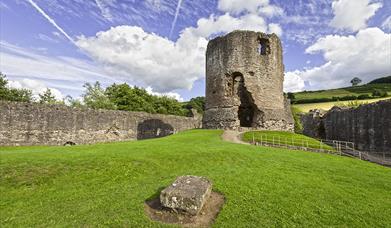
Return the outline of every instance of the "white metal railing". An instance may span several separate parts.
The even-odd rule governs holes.
[[[291,137],[272,136],[264,134],[258,135],[256,140],[253,132],[251,142],[253,145],[275,147],[301,150],[317,152],[330,153],[359,158],[361,160],[366,160],[370,161],[375,162],[382,165],[391,166],[391,153],[381,152],[366,152],[357,150],[353,142],[333,140],[329,140],[319,139],[319,142],[310,141],[305,139],[299,139]]]

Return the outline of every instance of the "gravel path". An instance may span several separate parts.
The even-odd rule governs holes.
[[[240,135],[242,132],[230,130],[225,130],[221,137],[225,141],[236,143],[243,144],[250,144],[246,142],[245,142],[240,139]]]

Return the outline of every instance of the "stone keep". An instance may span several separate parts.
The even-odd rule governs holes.
[[[294,123],[290,109],[290,104],[283,94],[284,65],[282,59],[282,49],[280,39],[274,34],[266,34],[258,32],[248,31],[234,31],[224,36],[215,38],[208,43],[206,54],[206,102],[205,113],[203,119],[203,127],[215,129],[237,129],[246,128],[276,130],[293,131],[294,127]]]

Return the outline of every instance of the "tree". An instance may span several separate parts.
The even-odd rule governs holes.
[[[349,82],[353,85],[351,86],[356,86],[362,82],[362,80],[360,78],[356,77],[355,77]]]
[[[115,104],[111,102],[107,95],[105,93],[104,89],[103,89],[98,81],[96,81],[95,84],[91,85],[90,83],[85,83],[83,87],[86,89],[85,93],[82,95],[85,105],[90,108],[97,109],[116,109],[116,108]]]
[[[31,90],[25,89],[8,88],[8,80],[6,79],[6,75],[0,72],[0,100],[14,101],[23,102],[31,102],[32,100],[32,94]]]
[[[194,97],[196,98],[192,98],[186,103],[184,105],[185,108],[190,110],[191,109],[196,109],[198,113],[202,114],[204,112],[205,108],[205,97]]]
[[[68,95],[63,99],[65,100],[63,100],[65,105],[76,108],[82,108],[84,106],[80,100],[76,99],[75,100],[72,96]]]
[[[290,92],[287,93],[287,98],[291,100],[292,102],[295,98],[295,97],[294,93]]]
[[[152,95],[148,94],[146,90],[141,88],[136,87],[132,87],[125,83],[121,84],[114,84],[106,88],[105,92],[111,102],[115,104],[119,110],[136,111],[143,111],[151,113],[156,113],[156,112],[153,106],[153,99]]]
[[[55,97],[52,93],[52,91],[48,88],[41,94],[39,94],[39,103],[44,104],[53,104],[57,103],[57,101]]]

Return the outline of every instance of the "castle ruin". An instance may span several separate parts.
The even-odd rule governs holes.
[[[215,38],[208,43],[206,55],[206,102],[205,113],[203,119],[203,127],[214,129],[237,129],[250,128],[255,129],[293,131],[294,127],[294,123],[290,109],[289,101],[284,97],[283,92],[284,67],[282,59],[282,50],[281,43],[277,35],[250,31],[234,31],[224,36]]]

